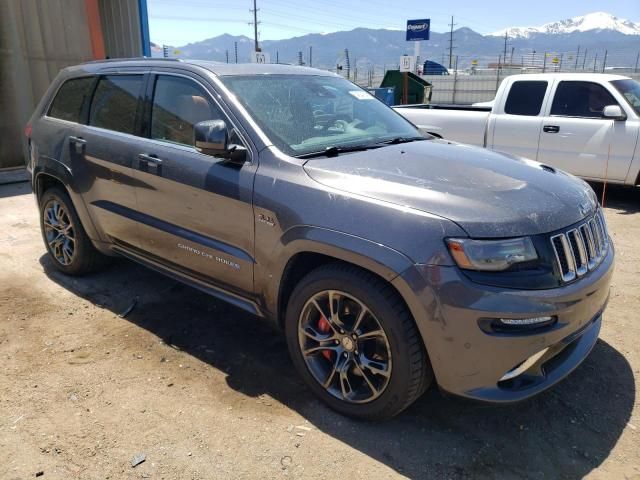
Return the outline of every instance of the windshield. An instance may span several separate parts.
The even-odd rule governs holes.
[[[345,79],[331,76],[289,75],[251,75],[220,77],[226,86],[232,91],[277,148],[290,155],[297,156],[323,151],[330,148],[373,144],[394,139],[423,137],[413,125],[373,96]]]
[[[611,82],[616,89],[624,96],[626,100],[629,104],[635,111],[640,116],[640,82],[630,79],[626,79],[624,80],[616,80]]]

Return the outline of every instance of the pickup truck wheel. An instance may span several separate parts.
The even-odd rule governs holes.
[[[413,319],[404,303],[392,287],[382,280],[367,272],[348,265],[330,264],[314,270],[301,281],[292,293],[287,310],[285,327],[288,345],[295,366],[311,389],[332,408],[348,416],[372,420],[388,418],[397,414],[414,402],[430,384],[433,376],[427,356]]]
[[[107,262],[107,258],[97,251],[88,237],[79,219],[68,194],[58,187],[52,187],[44,192],[40,201],[40,220],[42,235],[48,252],[53,261],[53,265],[59,270],[66,274],[73,275],[82,275],[96,270]]]

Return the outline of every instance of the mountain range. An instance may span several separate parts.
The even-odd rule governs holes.
[[[546,51],[551,56],[564,56],[565,62],[590,68],[598,54],[596,63],[599,69],[607,50],[607,66],[634,67],[640,51],[640,24],[625,20],[603,12],[597,12],[535,27],[510,27],[485,36],[465,27],[453,31],[453,57],[458,56],[458,68],[466,68],[475,60],[480,69],[491,63],[504,62],[503,56],[506,49],[508,63],[520,64],[541,63]],[[301,55],[303,63],[322,68],[335,68],[338,64],[346,66],[345,48],[349,50],[350,67],[364,71],[373,67],[397,68],[400,56],[404,54],[412,55],[414,51],[414,42],[405,42],[405,31],[382,29],[357,28],[350,31],[341,31],[323,34],[312,34],[281,40],[264,40],[260,42],[261,49],[270,55],[271,62],[296,63]],[[219,36],[175,48],[171,47],[172,56],[234,62],[236,44],[238,62],[249,62],[254,40],[244,35],[236,36],[224,34]],[[449,33],[431,32],[430,41],[421,42],[421,60],[428,59],[448,65]],[[162,56],[162,48],[156,45],[154,49],[154,56]],[[507,34],[507,48],[505,49],[505,30]]]

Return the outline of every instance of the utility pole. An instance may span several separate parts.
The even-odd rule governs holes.
[[[253,7],[255,7],[251,10],[249,11],[253,13],[253,22],[248,23],[251,25],[252,23],[254,27],[254,50],[255,52],[259,52],[260,50],[258,42],[258,25],[259,23],[257,19],[257,13],[258,11],[256,3],[257,3],[257,0],[253,0]]]
[[[347,78],[349,81],[350,77],[350,66],[349,51],[346,47],[344,51],[345,57],[345,64],[347,72]]]
[[[505,30],[504,41],[504,49],[503,56],[504,62],[506,65],[507,54],[508,34],[508,30]]]
[[[309,67],[311,67],[313,66],[312,61],[312,46],[309,46]]]
[[[453,65],[453,49],[455,48],[453,45],[453,30],[455,25],[454,21],[454,17],[452,15],[451,19],[451,23],[449,24],[450,28],[449,49],[449,69],[452,69]]]

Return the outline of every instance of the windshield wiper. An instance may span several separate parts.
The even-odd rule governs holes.
[[[391,139],[379,142],[375,145],[393,145],[412,142],[417,141],[429,140],[429,138],[421,136],[416,136],[412,137],[395,137]]]
[[[342,153],[361,151],[372,149],[380,148],[385,145],[381,143],[372,143],[370,144],[366,144],[347,146],[330,146],[321,151],[314,152],[298,155],[297,154],[297,158],[302,158],[306,159],[311,158],[324,156],[329,157],[333,157],[337,156]]]

